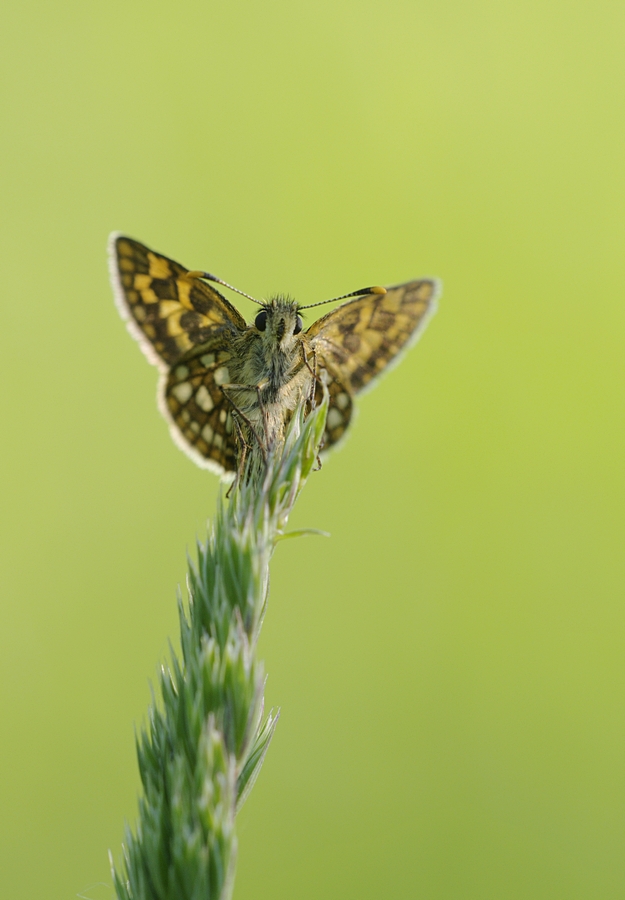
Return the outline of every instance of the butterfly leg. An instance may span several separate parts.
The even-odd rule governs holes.
[[[269,424],[267,410],[263,402],[261,394],[262,387],[264,387],[264,383],[263,385],[257,385],[256,388],[258,403],[261,413],[263,420],[263,425],[266,441],[269,444]]]
[[[248,385],[244,385],[232,383],[221,385],[222,392],[235,411],[247,425],[251,433],[257,442],[265,463],[267,462],[266,449],[249,417],[240,409],[229,394],[229,390],[255,390]]]
[[[304,364],[312,376],[310,395],[308,399],[311,409],[315,409],[315,391],[317,382],[321,383],[317,373],[317,356],[315,347],[311,348],[313,359],[313,367],[309,363],[304,342],[302,341],[300,345],[302,349],[302,355]]]
[[[323,447],[324,443],[323,437],[319,449],[319,451],[316,456],[316,463],[317,465],[314,471],[320,471],[322,467],[322,461],[320,455],[320,453]]]
[[[237,442],[240,448],[240,452],[238,456],[236,477],[229,488],[225,498],[229,498],[234,486],[242,482],[247,454],[249,447],[235,413],[233,414],[232,419],[236,432]]]

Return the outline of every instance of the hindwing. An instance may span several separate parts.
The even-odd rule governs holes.
[[[231,405],[220,387],[231,380],[228,365],[232,355],[222,336],[214,339],[182,356],[162,380],[158,404],[170,425],[170,430],[176,443],[199,465],[222,474],[236,471],[236,447]]]
[[[349,391],[340,380],[335,370],[329,365],[323,357],[317,356],[318,371],[327,373],[324,379],[328,390],[329,398],[325,429],[322,444],[322,451],[327,450],[341,441],[350,422],[354,411],[354,405]],[[317,382],[315,393],[315,404],[321,404],[323,397],[323,392],[321,384]]]

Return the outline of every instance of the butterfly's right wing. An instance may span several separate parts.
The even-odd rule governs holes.
[[[373,293],[358,297],[339,306],[312,324],[306,332],[306,337],[310,344],[334,370],[341,381],[353,395],[365,389],[409,348],[421,333],[426,323],[435,310],[439,286],[434,279],[422,279],[387,288],[384,294]]]
[[[131,334],[139,343],[148,360],[164,371],[177,362],[184,353],[224,332],[235,334],[246,328],[246,323],[238,311],[214,288],[190,274],[183,266],[126,236],[113,233],[109,241],[110,272],[117,307]]]
[[[324,442],[326,449],[341,439],[349,423],[352,413],[352,396],[370,387],[380,375],[399,360],[401,356],[414,342],[435,310],[439,284],[434,279],[421,279],[387,288],[384,294],[375,292],[358,297],[334,309],[311,325],[305,335],[308,345],[313,349],[321,369],[327,372],[330,397]]]
[[[199,466],[213,471],[220,475],[235,473],[237,465],[237,449],[231,407],[220,386],[231,381],[228,365],[231,355],[229,342],[226,335],[215,335],[212,339],[181,357],[168,373],[163,375],[159,389],[159,408],[169,423],[172,436],[176,444]]]

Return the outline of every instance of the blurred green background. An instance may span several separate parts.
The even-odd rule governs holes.
[[[138,782],[132,734],[149,701],[148,682],[177,632],[174,589],[185,573],[185,551],[214,509],[218,481],[177,451],[154,405],[156,376],[126,332],[113,306],[104,257],[108,231],[120,229],[193,268],[205,268],[258,296],[285,290],[307,304],[361,286],[437,274],[445,284],[439,311],[415,351],[366,398],[348,442],[307,485],[291,524],[329,530],[333,538],[288,542],[273,559],[271,600],[261,645],[269,674],[267,697],[284,712],[261,777],[239,820],[240,851],[234,900],[290,898],[621,898],[625,890],[623,443],[625,172],[623,103],[625,6],[608,0],[590,3],[415,0],[307,2],[96,2],[24,0],[5,9],[0,40],[3,139],[0,157],[3,294],[0,342],[2,428],[0,859],[3,897],[111,899],[107,848],[118,858],[124,818],[134,822]]]

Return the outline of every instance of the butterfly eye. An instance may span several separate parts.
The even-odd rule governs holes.
[[[298,315],[296,318],[296,323],[294,329],[293,334],[297,334],[301,332],[303,327],[303,323],[301,317]]]
[[[267,314],[266,310],[263,310],[256,316],[255,323],[256,328],[260,331],[264,331],[266,328]]]

